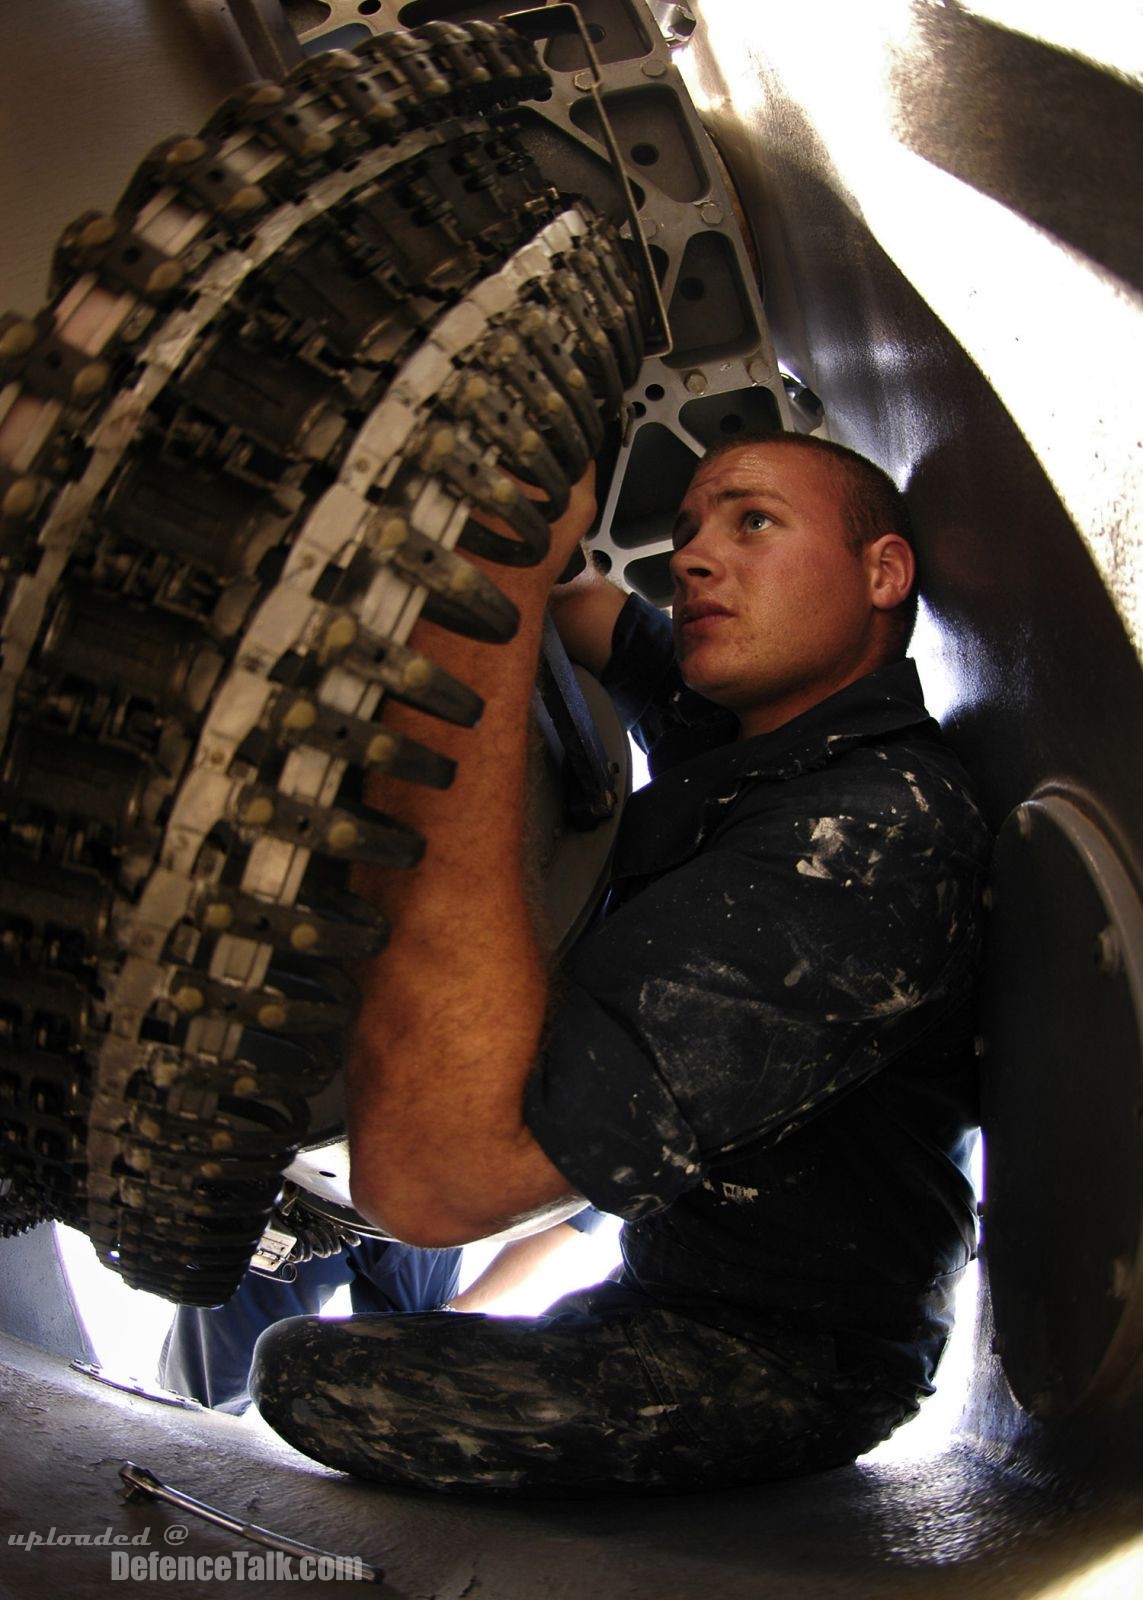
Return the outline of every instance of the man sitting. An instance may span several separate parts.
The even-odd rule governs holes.
[[[907,648],[915,567],[904,503],[889,478],[854,453],[793,434],[739,442],[704,457],[682,503],[675,532],[673,626],[590,573],[552,600],[571,653],[598,672],[649,748],[654,781],[632,798],[623,820],[606,914],[553,973],[534,925],[522,845],[530,699],[545,602],[594,511],[590,482],[578,485],[542,566],[496,574],[522,613],[515,640],[490,648],[420,625],[416,644],[486,697],[483,725],[468,735],[395,708],[391,722],[460,758],[456,785],[444,795],[379,781],[371,797],[429,839],[418,874],[375,873],[361,886],[386,904],[397,933],[369,970],[351,1057],[349,1116],[355,1205],[410,1243],[441,1247],[517,1225],[542,1226],[589,1201],[626,1219],[620,1278],[564,1300],[539,1320],[430,1316],[279,1323],[258,1345],[252,1390],[266,1419],[302,1451],[359,1476],[440,1489],[560,1493],[701,1487],[793,1475],[853,1461],[917,1409],[949,1332],[952,1288],[975,1247],[974,1203],[965,1168],[975,1111],[971,997],[988,837],[960,767],[926,713]]]

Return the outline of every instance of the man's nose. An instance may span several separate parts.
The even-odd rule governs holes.
[[[671,555],[669,567],[673,581],[678,588],[684,586],[688,578],[705,578],[716,574],[720,564],[715,540],[707,529],[701,528]]]

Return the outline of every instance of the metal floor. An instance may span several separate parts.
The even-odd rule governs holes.
[[[1081,1575],[1137,1533],[1143,1497],[1118,1491],[1066,1493],[1043,1475],[1027,1476],[989,1462],[963,1444],[909,1467],[858,1466],[796,1482],[703,1496],[569,1503],[485,1504],[381,1490],[329,1473],[250,1425],[215,1413],[186,1411],[108,1388],[69,1368],[66,1360],[0,1335],[0,1413],[5,1419],[5,1461],[0,1498],[0,1589],[8,1596],[62,1593],[74,1600],[105,1594],[112,1580],[111,1549],[47,1543],[32,1549],[10,1543],[11,1534],[123,1534],[141,1539],[129,1552],[217,1557],[257,1547],[155,1502],[125,1504],[118,1471],[125,1458],[215,1507],[339,1554],[359,1555],[386,1573],[385,1594],[405,1600],[535,1600],[759,1600],[937,1600],[941,1597],[1105,1596],[1120,1591],[1089,1587]],[[331,1593],[329,1583],[244,1581],[243,1595]],[[215,1580],[159,1583],[160,1592],[174,1596],[215,1592]],[[183,1542],[167,1533],[176,1523],[188,1528]]]

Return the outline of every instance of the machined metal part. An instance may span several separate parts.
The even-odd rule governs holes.
[[[551,616],[546,617],[538,696],[543,709],[553,726],[556,745],[563,752],[566,763],[565,799],[566,813],[572,825],[584,829],[594,827],[612,815],[620,802],[613,767]]]
[[[210,1506],[190,1495],[166,1485],[147,1469],[125,1460],[118,1474],[125,1485],[126,1500],[152,1499],[164,1502],[183,1512],[196,1517],[266,1548],[291,1556],[314,1558],[333,1563],[341,1572],[336,1574],[374,1583],[383,1582],[383,1570],[356,1557],[339,1556],[233,1516]]]
[[[542,488],[554,516],[601,440],[600,413],[637,374],[647,308],[613,228],[549,185],[517,135],[520,98],[548,93],[549,79],[527,40],[484,23],[380,35],[231,96],[196,135],[166,140],[144,159],[111,218],[88,214],[66,232],[54,263],[53,300],[38,316],[0,318],[0,846],[10,867],[0,905],[0,1227],[56,1216],[82,1227],[128,1282],[201,1306],[227,1299],[253,1252],[315,1102],[338,1069],[337,1037],[354,1004],[339,967],[384,943],[384,919],[344,889],[355,861],[414,865],[421,841],[356,799],[357,777],[369,766],[445,787],[452,764],[378,725],[387,695],[471,725],[479,700],[406,646],[418,614],[490,642],[511,636],[514,610],[461,553],[466,547],[514,565],[543,557],[547,520],[514,480]],[[495,513],[511,532],[486,539],[472,512]]]
[[[674,58],[694,29],[696,7],[655,0],[580,0],[578,8],[599,73],[576,30],[545,28],[543,14],[569,11],[556,0],[529,12],[552,88],[549,97],[521,106],[519,140],[559,189],[583,195],[629,239],[648,249],[665,306],[671,347],[658,352],[648,346],[638,373],[623,380],[621,437],[600,473],[601,528],[592,536],[593,548],[613,579],[662,606],[670,603],[672,590],[668,568],[674,513],[701,451],[740,432],[823,429],[821,406],[796,382],[791,399],[776,356],[763,303],[763,287],[748,225],[718,152],[684,86]],[[520,7],[488,0],[382,0],[368,16],[346,0],[332,0],[329,18],[300,35],[303,50],[321,49],[323,37],[340,38],[445,15],[455,24],[502,17]],[[630,222],[623,181],[616,177],[611,141],[617,146],[619,167],[633,194],[638,227]]]
[[[198,1401],[140,1380],[130,1376],[122,1376],[108,1372],[98,1365],[78,1360],[71,1360],[69,1368],[94,1381],[117,1390],[179,1409],[194,1411],[206,1410]]]

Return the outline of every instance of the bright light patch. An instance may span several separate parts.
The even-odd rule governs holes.
[[[912,6],[897,0],[872,8],[824,3],[819,26],[808,29],[800,12],[768,7],[765,30],[747,29],[738,0],[704,0],[703,19],[710,55],[681,61],[689,87],[714,120],[765,117],[765,84],[778,74],[784,92],[805,110],[828,156],[839,191],[979,367],[1027,439],[1080,533],[1137,649],[1143,653],[1143,495],[1143,454],[1137,424],[1143,408],[1143,297],[1092,261],[996,201],[903,147],[896,132],[901,112],[893,80],[926,54]],[[1074,29],[1101,42],[1095,54],[1110,46],[1114,22],[1088,26],[1098,7],[1070,8]],[[1129,58],[1142,23],[1126,23],[1119,59]],[[1064,7],[1036,2],[1036,15],[1063,16]],[[918,428],[918,455],[929,446]]]

